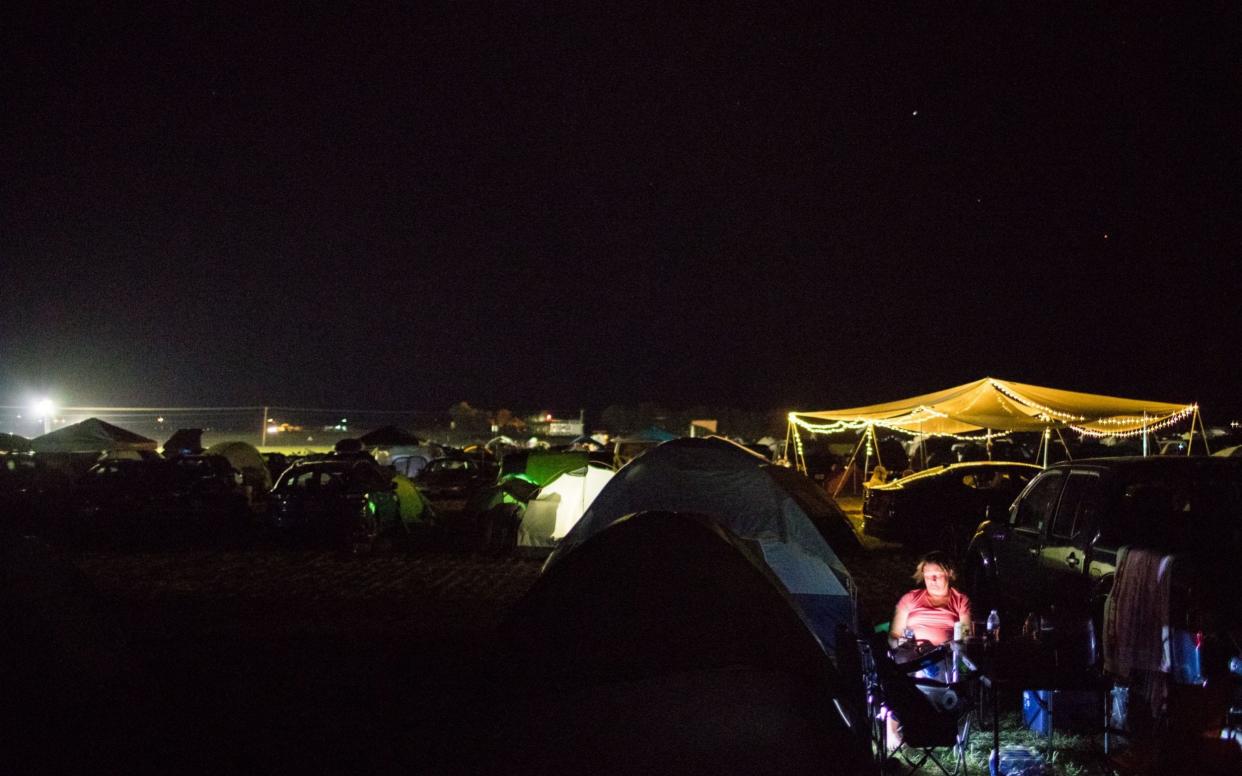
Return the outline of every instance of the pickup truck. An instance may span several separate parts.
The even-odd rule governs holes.
[[[1236,593],[1242,548],[1242,460],[1216,457],[1157,456],[1093,459],[1060,463],[1043,471],[1018,495],[1005,516],[992,515],[978,526],[966,552],[963,587],[971,594],[976,612],[999,608],[1003,623],[1018,629],[1029,612],[1092,618],[1098,636],[1105,599],[1112,586],[1121,547],[1143,547],[1188,558],[1194,571],[1191,586],[1175,590],[1178,622],[1170,625],[1215,642],[1225,663],[1238,651],[1242,606]]]

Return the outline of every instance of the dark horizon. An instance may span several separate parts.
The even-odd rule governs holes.
[[[1242,413],[1238,360],[1240,103],[1235,81],[1242,29],[1233,11],[1140,18],[1120,8],[850,12],[810,5],[691,13],[657,6],[610,11],[460,7],[434,12],[313,9],[237,16],[212,8],[9,10],[2,35],[6,68],[0,251],[7,269],[0,318],[0,405],[45,393],[69,405],[282,405],[442,411],[461,399],[486,408],[588,408],[655,402],[676,410],[704,404],[754,411],[852,406],[902,398],[990,376],[1084,392],[1202,405],[1208,423],[1224,423]]]

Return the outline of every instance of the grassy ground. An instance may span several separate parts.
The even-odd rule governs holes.
[[[918,555],[900,545],[862,536],[866,555],[851,560],[848,565],[858,587],[863,611],[875,622],[888,621],[898,598],[913,587],[912,576]],[[1002,704],[1000,746],[1024,746],[1048,755],[1046,760],[1054,765],[1058,772],[1067,776],[1083,776],[1107,772],[1103,765],[1102,752],[1102,738],[1056,731],[1051,739],[1035,734],[1023,725],[1020,709],[1021,697],[1003,697]],[[993,739],[989,721],[986,728],[975,723],[966,758],[969,773],[987,773]],[[861,498],[843,498],[837,500],[861,536]],[[915,775],[940,773],[936,766],[930,764],[914,771]],[[908,767],[898,772],[908,773]]]
[[[73,560],[128,632],[128,658],[143,683],[129,727],[140,726],[153,770],[192,772],[279,770],[299,762],[327,771],[421,772],[429,735],[459,706],[496,623],[537,578],[539,563],[449,550],[350,557],[329,551],[252,549],[80,553]],[[901,546],[865,539],[866,554],[848,562],[864,609],[874,621],[887,621],[898,597],[911,588],[915,556]],[[1069,776],[1100,772],[1090,738],[1058,735],[1052,740],[1054,764]],[[1043,744],[1021,726],[1012,697],[1002,727],[1002,744]],[[971,772],[985,773],[991,733],[978,731],[968,753]],[[843,504],[857,523],[861,504],[847,500]]]

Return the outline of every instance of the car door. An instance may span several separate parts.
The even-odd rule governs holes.
[[[1065,480],[1064,470],[1057,469],[1045,472],[1038,476],[1013,504],[1010,510],[1008,530],[993,535],[992,546],[995,559],[997,588],[1005,604],[1010,607],[1029,609],[1043,604],[1048,595],[1039,580],[1040,556],[1044,534],[1058,503]]]
[[[1098,523],[1098,517],[1104,505],[1104,492],[1099,471],[1087,469],[1074,469],[1069,473],[1052,519],[1046,530],[1043,545],[1039,554],[1039,586],[1048,592],[1048,601],[1064,609],[1079,609],[1088,602],[1090,595],[1090,581],[1087,571],[1091,531]]]

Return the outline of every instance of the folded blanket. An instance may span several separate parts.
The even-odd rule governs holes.
[[[1106,601],[1103,634],[1104,671],[1126,681],[1150,674],[1166,675],[1172,670],[1170,607],[1174,558],[1157,552],[1140,548],[1121,548],[1113,587]],[[1162,688],[1167,682],[1155,677],[1147,677],[1155,680],[1150,683],[1152,710],[1157,710],[1163,705]]]

